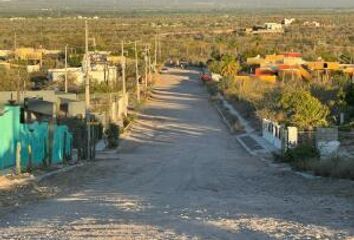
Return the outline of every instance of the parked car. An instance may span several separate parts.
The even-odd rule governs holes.
[[[160,74],[168,73],[168,68],[164,67],[160,70]]]
[[[205,71],[205,69],[201,74],[201,79],[203,82],[207,82],[212,80],[212,76],[210,72],[209,71]]]
[[[186,61],[181,61],[180,64],[180,68],[182,69],[186,69],[189,65],[190,64]]]

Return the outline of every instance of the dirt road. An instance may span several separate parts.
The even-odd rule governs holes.
[[[97,168],[97,172],[91,169],[89,179],[82,177],[83,185],[76,186],[77,181],[69,182],[67,187],[75,190],[50,199],[20,207],[8,214],[0,220],[0,239],[252,239],[350,239],[354,234],[354,182],[326,179],[306,179],[291,172],[279,170],[249,155],[232,137],[219,119],[215,110],[208,101],[206,92],[199,82],[197,72],[175,70],[156,86],[153,101],[148,103],[140,119],[122,145],[119,154],[107,154],[110,160],[102,161],[92,166]],[[79,181],[82,171],[72,171],[71,178],[76,173]]]

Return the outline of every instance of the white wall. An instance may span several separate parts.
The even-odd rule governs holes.
[[[268,142],[278,149],[280,150],[282,146],[281,141],[281,126],[269,120],[265,119],[263,119],[262,128],[262,137]]]
[[[262,124],[262,137],[276,148],[280,150],[284,147],[290,148],[295,147],[298,143],[298,129],[295,127],[285,127],[269,120],[265,119],[263,119]],[[284,141],[284,146],[283,146],[282,142]]]
[[[117,68],[114,66],[109,66],[106,68],[105,69],[102,65],[98,65],[92,68],[91,69],[89,73],[90,77],[90,78],[95,80],[99,83],[101,83],[105,81],[114,82],[117,78]]]
[[[55,82],[59,82],[64,80],[65,76],[65,69],[49,69],[48,72],[48,76],[51,81]],[[70,78],[74,78],[75,83],[78,84],[82,84],[83,82],[83,73],[81,68],[68,68],[68,77]]]

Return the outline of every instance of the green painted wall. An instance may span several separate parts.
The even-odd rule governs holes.
[[[4,113],[0,118],[0,169],[6,169],[15,166],[16,156],[16,148],[17,142],[21,142],[21,164],[24,169],[28,165],[29,155],[28,147],[30,144],[32,151],[32,166],[41,166],[48,157],[48,147],[49,126],[47,122],[41,123],[36,122],[32,124],[20,124],[20,106],[6,106]],[[72,136],[66,126],[61,126],[55,125],[53,131],[52,164],[57,164],[62,163],[65,157],[71,155]]]

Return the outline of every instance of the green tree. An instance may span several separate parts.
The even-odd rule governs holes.
[[[221,74],[224,76],[233,76],[237,75],[240,68],[240,67],[237,61],[234,57],[229,55],[226,55],[222,57],[221,62]]]
[[[347,104],[351,106],[354,106],[354,86],[352,85],[351,85],[347,88],[345,98]]]
[[[221,74],[221,63],[220,61],[210,60],[212,61],[208,61],[208,68],[211,72],[219,74]]]
[[[279,105],[281,110],[285,113],[287,118],[286,123],[299,127],[301,129],[311,129],[320,126],[324,126],[328,124],[326,119],[329,115],[329,111],[328,107],[322,104],[317,98],[313,97],[309,91],[302,89],[295,90],[288,90],[282,93],[280,97]]]

